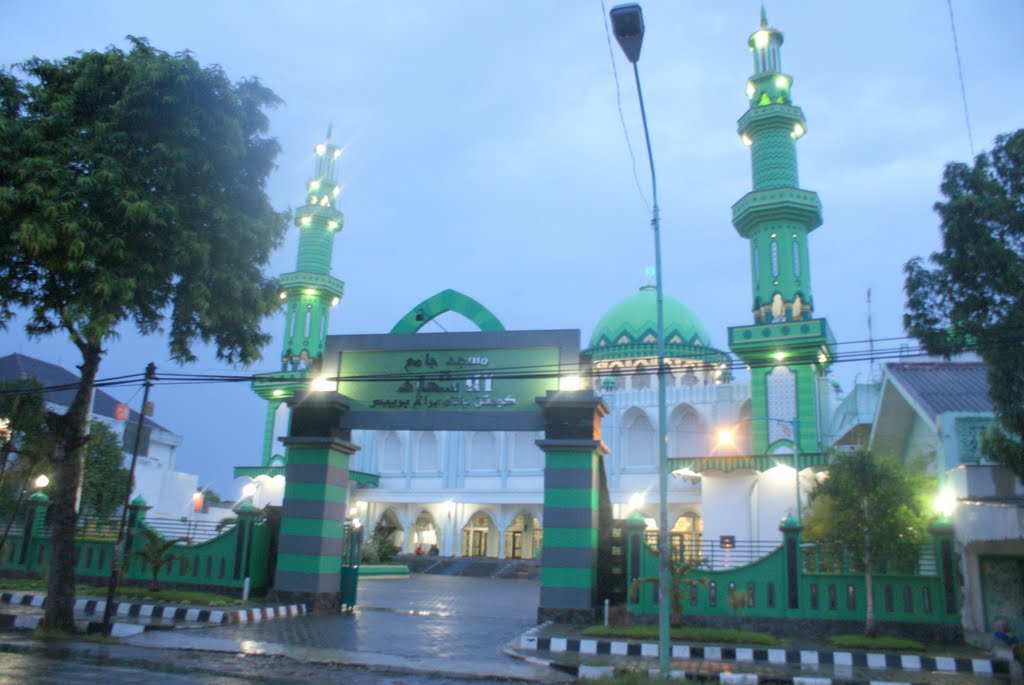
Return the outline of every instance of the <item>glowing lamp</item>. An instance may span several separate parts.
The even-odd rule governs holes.
[[[644,502],[644,497],[643,493],[633,493],[629,498],[629,506],[632,511],[638,510],[643,506]]]
[[[752,144],[752,140],[749,136],[748,134],[744,133],[741,136],[741,140],[745,146],[746,146],[750,147]]]
[[[326,150],[326,145],[322,143],[316,146],[315,150],[317,155],[321,156],[325,154]]]
[[[790,79],[786,76],[780,75],[776,77],[774,81],[776,88],[784,90],[790,86]]]
[[[340,298],[336,297],[335,297],[333,298],[332,299],[331,304],[332,306],[336,306],[340,303]]]
[[[272,391],[272,396],[275,397],[279,397],[283,395],[283,390],[279,389],[276,389]]]
[[[755,87],[752,81],[747,81],[745,92],[748,99],[753,97],[756,91]]]
[[[559,382],[559,390],[564,391],[579,391],[581,383],[579,376],[573,375],[560,377]]]
[[[956,507],[957,501],[955,494],[950,488],[943,488],[936,496],[933,502],[934,509],[944,517],[948,517],[952,515]]]
[[[258,489],[255,483],[251,482],[242,487],[242,493],[243,497],[251,498],[256,494]]]
[[[300,219],[300,224],[303,226],[308,226],[311,222],[311,217],[307,216],[305,216]]]
[[[760,30],[755,33],[753,37],[755,45],[758,49],[763,49],[768,45],[769,41],[769,33],[764,30]]]
[[[773,356],[776,362],[782,362],[786,357],[785,353],[781,351],[776,351]]]
[[[799,122],[795,122],[791,135],[795,140],[803,136],[805,132],[805,127]]]
[[[42,489],[48,486],[49,482],[49,478],[45,475],[40,475],[34,480],[34,484],[37,489]]]

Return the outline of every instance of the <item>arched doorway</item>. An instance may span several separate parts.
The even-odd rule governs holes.
[[[506,529],[505,536],[505,542],[506,558],[513,559],[539,559],[543,533],[542,528],[537,520],[530,514],[525,511],[516,516]]]
[[[676,520],[671,532],[682,541],[683,548],[683,559],[687,562],[701,558],[701,546],[703,527],[703,520],[699,515],[693,512],[686,512]]]
[[[481,511],[472,516],[462,532],[462,556],[473,557],[497,557],[497,552],[499,531],[488,513]]]
[[[402,550],[405,537],[404,531],[399,521],[397,516],[393,510],[387,509],[381,516],[374,529],[374,537],[386,541],[395,546],[398,550]]]
[[[418,554],[429,554],[436,550],[439,546],[439,537],[440,529],[436,524],[432,515],[426,511],[421,511],[412,525],[410,543],[411,551]]]

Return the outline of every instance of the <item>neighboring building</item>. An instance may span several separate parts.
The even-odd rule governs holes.
[[[152,508],[149,515],[154,518],[165,517],[177,518],[192,514],[192,495],[196,492],[198,475],[175,471],[176,448],[182,443],[182,437],[150,419],[144,418],[139,454],[136,467],[133,497],[141,495]],[[43,387],[63,388],[44,393],[44,398],[50,410],[63,412],[71,402],[80,377],[60,366],[20,354],[11,354],[0,358],[0,378],[8,381],[34,379]],[[125,467],[129,466],[140,417],[136,411],[128,409],[127,419],[118,419],[118,408],[123,406],[118,400],[103,390],[95,389],[91,419],[104,423],[121,438],[125,454]]]
[[[963,626],[967,632],[990,633],[995,619],[1007,619],[1018,633],[1024,632],[1024,485],[1010,470],[985,459],[980,450],[982,432],[995,424],[985,365],[978,362],[920,362],[886,364],[869,445],[874,450],[898,455],[905,459],[926,458],[947,496],[955,497],[955,504],[950,501],[964,587]]]

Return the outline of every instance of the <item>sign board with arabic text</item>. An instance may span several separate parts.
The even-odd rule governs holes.
[[[461,430],[544,430],[544,421],[535,399],[558,387],[564,378],[579,375],[579,330],[544,330],[328,336],[321,376],[338,379],[338,391],[348,399],[351,407],[344,420],[348,428],[363,429]]]

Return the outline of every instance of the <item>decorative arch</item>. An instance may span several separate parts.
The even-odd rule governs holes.
[[[413,308],[395,324],[390,333],[416,333],[425,325],[440,315],[450,311],[466,317],[482,331],[504,331],[505,327],[495,315],[483,305],[471,297],[452,289],[446,289],[425,300]]]
[[[674,457],[689,456],[701,456],[706,453],[707,429],[703,420],[698,411],[692,406],[688,404],[681,404],[672,411],[668,418],[668,442],[670,455]]]
[[[623,415],[622,424],[622,455],[625,468],[642,468],[655,466],[657,462],[658,447],[654,424],[643,410],[633,406]]]
[[[497,557],[500,531],[495,524],[491,513],[484,509],[479,509],[470,517],[462,530],[462,556],[475,557]]]

